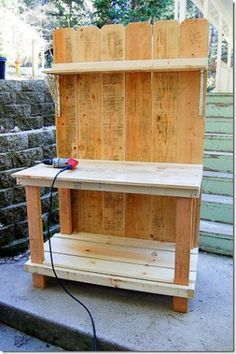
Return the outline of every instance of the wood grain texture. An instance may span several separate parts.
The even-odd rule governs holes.
[[[102,149],[101,158],[111,160],[124,160],[125,156],[125,74],[121,73],[115,74],[102,74]],[[126,196],[122,193],[110,193],[104,192],[102,196],[103,198],[103,232],[121,236],[125,236],[125,202]],[[101,31],[101,61],[124,60],[125,56],[125,28],[121,25],[110,25],[102,27]]]
[[[188,285],[189,281],[190,261],[191,238],[192,234],[193,200],[190,198],[176,198],[176,214],[175,237],[176,247],[175,270],[175,283],[177,284]]]
[[[150,144],[151,100],[151,73],[133,73],[131,74],[126,74],[126,150],[125,159],[136,161],[150,161]],[[134,235],[137,237],[150,238],[150,196],[127,195],[126,206],[126,236],[132,237]],[[126,35],[125,42],[126,46],[125,55],[126,60],[145,59],[152,59],[152,26],[147,23],[131,23],[126,26]],[[135,229],[135,233],[131,231]]]
[[[42,222],[41,199],[40,198],[40,187],[28,186],[25,188],[26,192],[27,214],[28,220],[28,224],[29,238],[31,258],[34,263],[42,263],[44,259],[43,235]]]
[[[56,127],[57,157],[78,157],[78,142],[77,144],[78,136],[77,113],[77,78],[75,74],[70,76],[59,76],[60,88],[60,100],[61,112],[60,117],[57,117],[56,122]],[[53,32],[54,63],[65,63],[72,62],[77,60],[76,53],[76,32],[70,28],[63,29],[59,29]],[[76,192],[68,190],[62,190],[59,194],[60,225],[61,229],[65,232],[72,233],[71,201],[71,195]]]
[[[100,159],[102,151],[102,131],[101,108],[101,74],[91,73],[93,74],[77,75],[77,82],[78,88],[77,92],[78,102],[78,119],[77,124],[79,128],[78,133],[78,158],[83,158]],[[103,215],[102,206],[102,197],[101,193],[89,191],[74,192],[72,202],[77,211],[77,216],[73,215],[73,228],[75,231],[84,230],[88,230],[91,232],[102,232],[102,219]],[[78,28],[76,32],[77,40],[77,61],[101,61],[101,34],[99,29],[94,26],[85,26]],[[78,218],[82,218],[80,224],[77,223]]]
[[[178,111],[179,99],[179,72],[172,73],[153,73],[152,90],[152,110],[151,133],[151,161],[160,162],[175,162],[177,150],[177,131],[179,123]],[[151,233],[153,237],[163,241],[175,241],[175,224],[176,202],[175,198],[163,197],[156,197],[152,196],[150,209],[151,217]],[[180,44],[180,24],[176,21],[159,21],[153,25],[153,59],[174,58],[179,58]]]
[[[199,117],[199,103],[200,81],[200,72],[183,72],[179,73],[180,80],[179,85],[180,92],[179,101],[179,113],[181,130],[178,130],[178,156],[176,162],[187,163],[202,163],[203,159],[204,141],[205,117]],[[186,20],[181,24],[180,35],[180,57],[203,57],[208,55],[208,21],[204,19],[196,19],[194,20]],[[206,91],[206,80],[205,78],[204,89]]]
[[[26,196],[27,210],[28,222],[29,242],[31,258],[32,262],[42,264],[44,260],[43,228],[42,227],[42,216],[40,194],[40,187],[26,186]],[[32,278],[33,282],[33,286],[40,288],[44,288],[46,285],[46,278],[42,275],[33,274]]]
[[[188,298],[181,297],[175,296],[173,298],[173,309],[175,312],[186,313],[188,312]]]
[[[59,211],[60,225],[60,229],[62,233],[71,234],[72,232],[72,215],[71,196],[71,190],[69,189],[65,189],[61,188],[58,190],[60,202],[61,200]]]

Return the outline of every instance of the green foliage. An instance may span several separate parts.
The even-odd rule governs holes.
[[[101,27],[106,24],[121,23],[125,25],[130,22],[147,21],[152,23],[156,20],[163,19],[169,19],[173,18],[174,12],[174,4],[172,0],[93,0],[94,14],[93,24],[98,25],[96,26]]]
[[[73,27],[71,28],[77,27],[81,25],[89,24],[91,21],[90,17],[90,13],[88,9],[85,4],[85,0],[52,0],[50,1],[54,6],[54,11],[52,14],[56,19],[58,28],[59,27]]]

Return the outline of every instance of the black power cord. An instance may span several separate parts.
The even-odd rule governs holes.
[[[55,176],[53,180],[52,184],[50,188],[50,202],[48,215],[47,232],[48,239],[49,243],[49,247],[51,263],[52,268],[54,275],[58,282],[58,283],[61,287],[66,293],[68,295],[74,300],[77,302],[85,309],[89,316],[92,324],[93,332],[93,351],[97,351],[97,343],[96,330],[94,320],[92,315],[89,309],[78,299],[72,294],[70,292],[65,286],[62,281],[58,276],[55,269],[54,264],[52,252],[51,238],[50,227],[51,220],[52,202],[52,196],[54,185],[58,176],[58,175],[67,170],[71,169],[69,165],[64,168],[60,169],[58,173]]]

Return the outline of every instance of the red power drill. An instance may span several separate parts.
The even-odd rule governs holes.
[[[51,165],[55,168],[63,168],[67,167],[69,169],[75,169],[76,167],[79,163],[79,161],[75,159],[71,158],[47,158],[42,160],[41,163],[43,163],[46,165]]]

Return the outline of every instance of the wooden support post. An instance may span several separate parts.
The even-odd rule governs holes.
[[[189,285],[190,259],[191,240],[192,230],[192,218],[193,214],[192,210],[193,206],[193,202],[191,198],[185,198],[178,197],[176,200],[176,221],[175,240],[176,244],[175,257],[175,284],[185,285]],[[188,312],[188,298],[173,297],[173,310],[179,312]]]
[[[40,195],[40,188],[35,186],[26,186],[26,197],[27,209],[28,221],[29,239],[31,258],[31,263],[42,264],[44,260],[44,252],[42,220],[41,204]],[[33,286],[40,288],[44,288],[46,285],[46,277],[42,275],[34,274],[32,276],[33,282]]]
[[[198,247],[199,239],[199,234],[200,222],[200,218],[201,202],[201,194],[200,196],[197,200],[196,198],[196,203],[195,218],[195,222],[194,239],[194,247]]]
[[[70,189],[64,189],[62,188],[58,190],[59,194],[59,205],[60,225],[60,229],[61,233],[67,234],[71,234],[72,232],[72,222],[71,203],[71,193]]]

